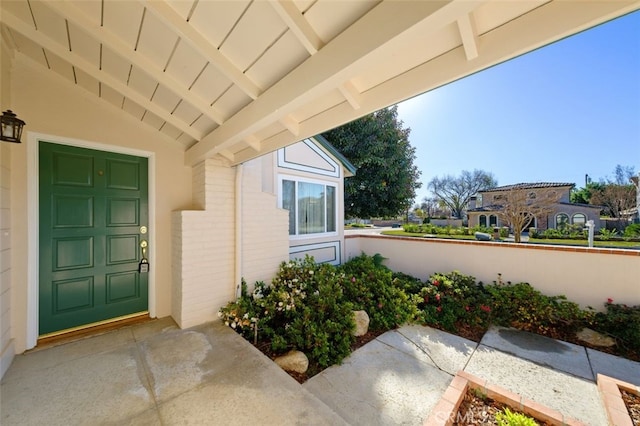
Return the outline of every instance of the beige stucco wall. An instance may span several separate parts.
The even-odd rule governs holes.
[[[192,207],[191,168],[184,166],[184,153],[182,147],[159,132],[107,103],[88,95],[84,90],[49,72],[41,73],[31,62],[17,55],[11,87],[15,95],[11,106],[27,124],[24,130],[53,136],[51,140],[70,138],[88,142],[117,146],[152,152],[155,163],[155,204],[151,207],[155,214],[155,239],[155,257],[150,260],[155,273],[155,312],[158,317],[171,315],[172,240],[171,235],[171,211]],[[35,224],[27,223],[28,198],[27,177],[27,161],[28,135],[23,135],[23,143],[12,148],[11,171],[12,192],[11,190],[13,240],[12,255],[12,335],[15,339],[17,353],[26,349],[27,275],[28,241],[28,229],[34,230]]]
[[[11,280],[12,268],[11,261],[12,255],[11,246],[12,235],[11,220],[11,153],[15,144],[0,142],[0,376],[1,378],[13,360],[15,349],[14,340],[12,336],[11,302],[12,290]],[[13,58],[3,38],[0,38],[0,112],[12,108],[10,84],[11,80],[11,67]]]
[[[569,300],[579,303],[584,307],[591,306],[600,310],[609,297],[616,303],[624,303],[630,305],[640,305],[640,252],[627,250],[532,246],[487,242],[425,240],[376,236],[355,236],[346,238],[347,254],[351,258],[364,252],[370,255],[379,253],[389,260],[384,262],[391,270],[404,272],[425,280],[435,272],[449,272],[456,270],[486,283],[496,280],[500,272],[504,281],[527,282],[546,295],[565,295]]]

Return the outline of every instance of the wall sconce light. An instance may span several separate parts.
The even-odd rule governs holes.
[[[20,137],[21,139],[22,129],[26,122],[16,117],[18,116],[10,110],[6,110],[0,117],[1,127],[0,140],[5,141],[16,143],[21,143]]]

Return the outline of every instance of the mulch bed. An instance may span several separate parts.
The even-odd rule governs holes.
[[[634,426],[640,426],[640,396],[626,391],[621,389],[622,398],[626,406]]]
[[[508,407],[513,412],[520,412],[513,408],[487,397],[483,398],[479,397],[475,392],[468,389],[453,421],[453,425],[458,426],[481,425],[498,425],[494,415]],[[551,426],[551,423],[536,419],[537,423],[542,426]]]

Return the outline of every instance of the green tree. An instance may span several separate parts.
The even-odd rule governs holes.
[[[591,204],[591,198],[594,192],[599,191],[603,189],[604,185],[603,183],[595,182],[589,182],[584,188],[580,188],[572,190],[570,196],[570,201],[573,203],[587,204]]]
[[[436,199],[450,209],[454,217],[461,219],[471,197],[475,195],[479,191],[493,188],[497,186],[497,182],[491,173],[476,169],[471,172],[464,170],[459,177],[448,175],[440,178],[435,176],[428,184],[428,187],[431,191]]]
[[[403,123],[397,117],[397,107],[393,106],[376,112],[324,133],[323,136],[351,162],[357,169],[356,175],[345,180],[345,217],[365,218],[376,217],[393,217],[405,213],[411,206],[417,190],[422,185],[419,181],[420,172],[414,164],[415,156],[415,148],[410,146],[409,138],[410,128],[403,128]]]

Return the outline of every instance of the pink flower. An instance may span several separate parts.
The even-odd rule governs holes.
[[[427,303],[429,302],[429,298],[428,296],[424,296],[424,302]]]
[[[354,284],[356,282],[356,278],[354,277],[353,276],[351,280]]]
[[[383,304],[382,303],[378,303],[378,307],[380,310],[383,306]]]
[[[438,280],[434,280],[433,283],[434,286],[439,286],[439,284],[440,284]]]
[[[442,310],[442,307],[440,306],[439,306],[435,309],[439,312],[443,311]]]
[[[440,294],[436,294],[435,297],[438,302],[440,302],[441,297]]]
[[[491,312],[491,308],[490,307],[485,305],[482,305],[481,304],[480,309],[487,313]]]
[[[613,299],[612,298],[608,298],[607,301],[608,305],[609,304],[613,303]]]
[[[467,312],[470,311],[470,307],[468,306],[469,305],[465,306],[465,309]]]

